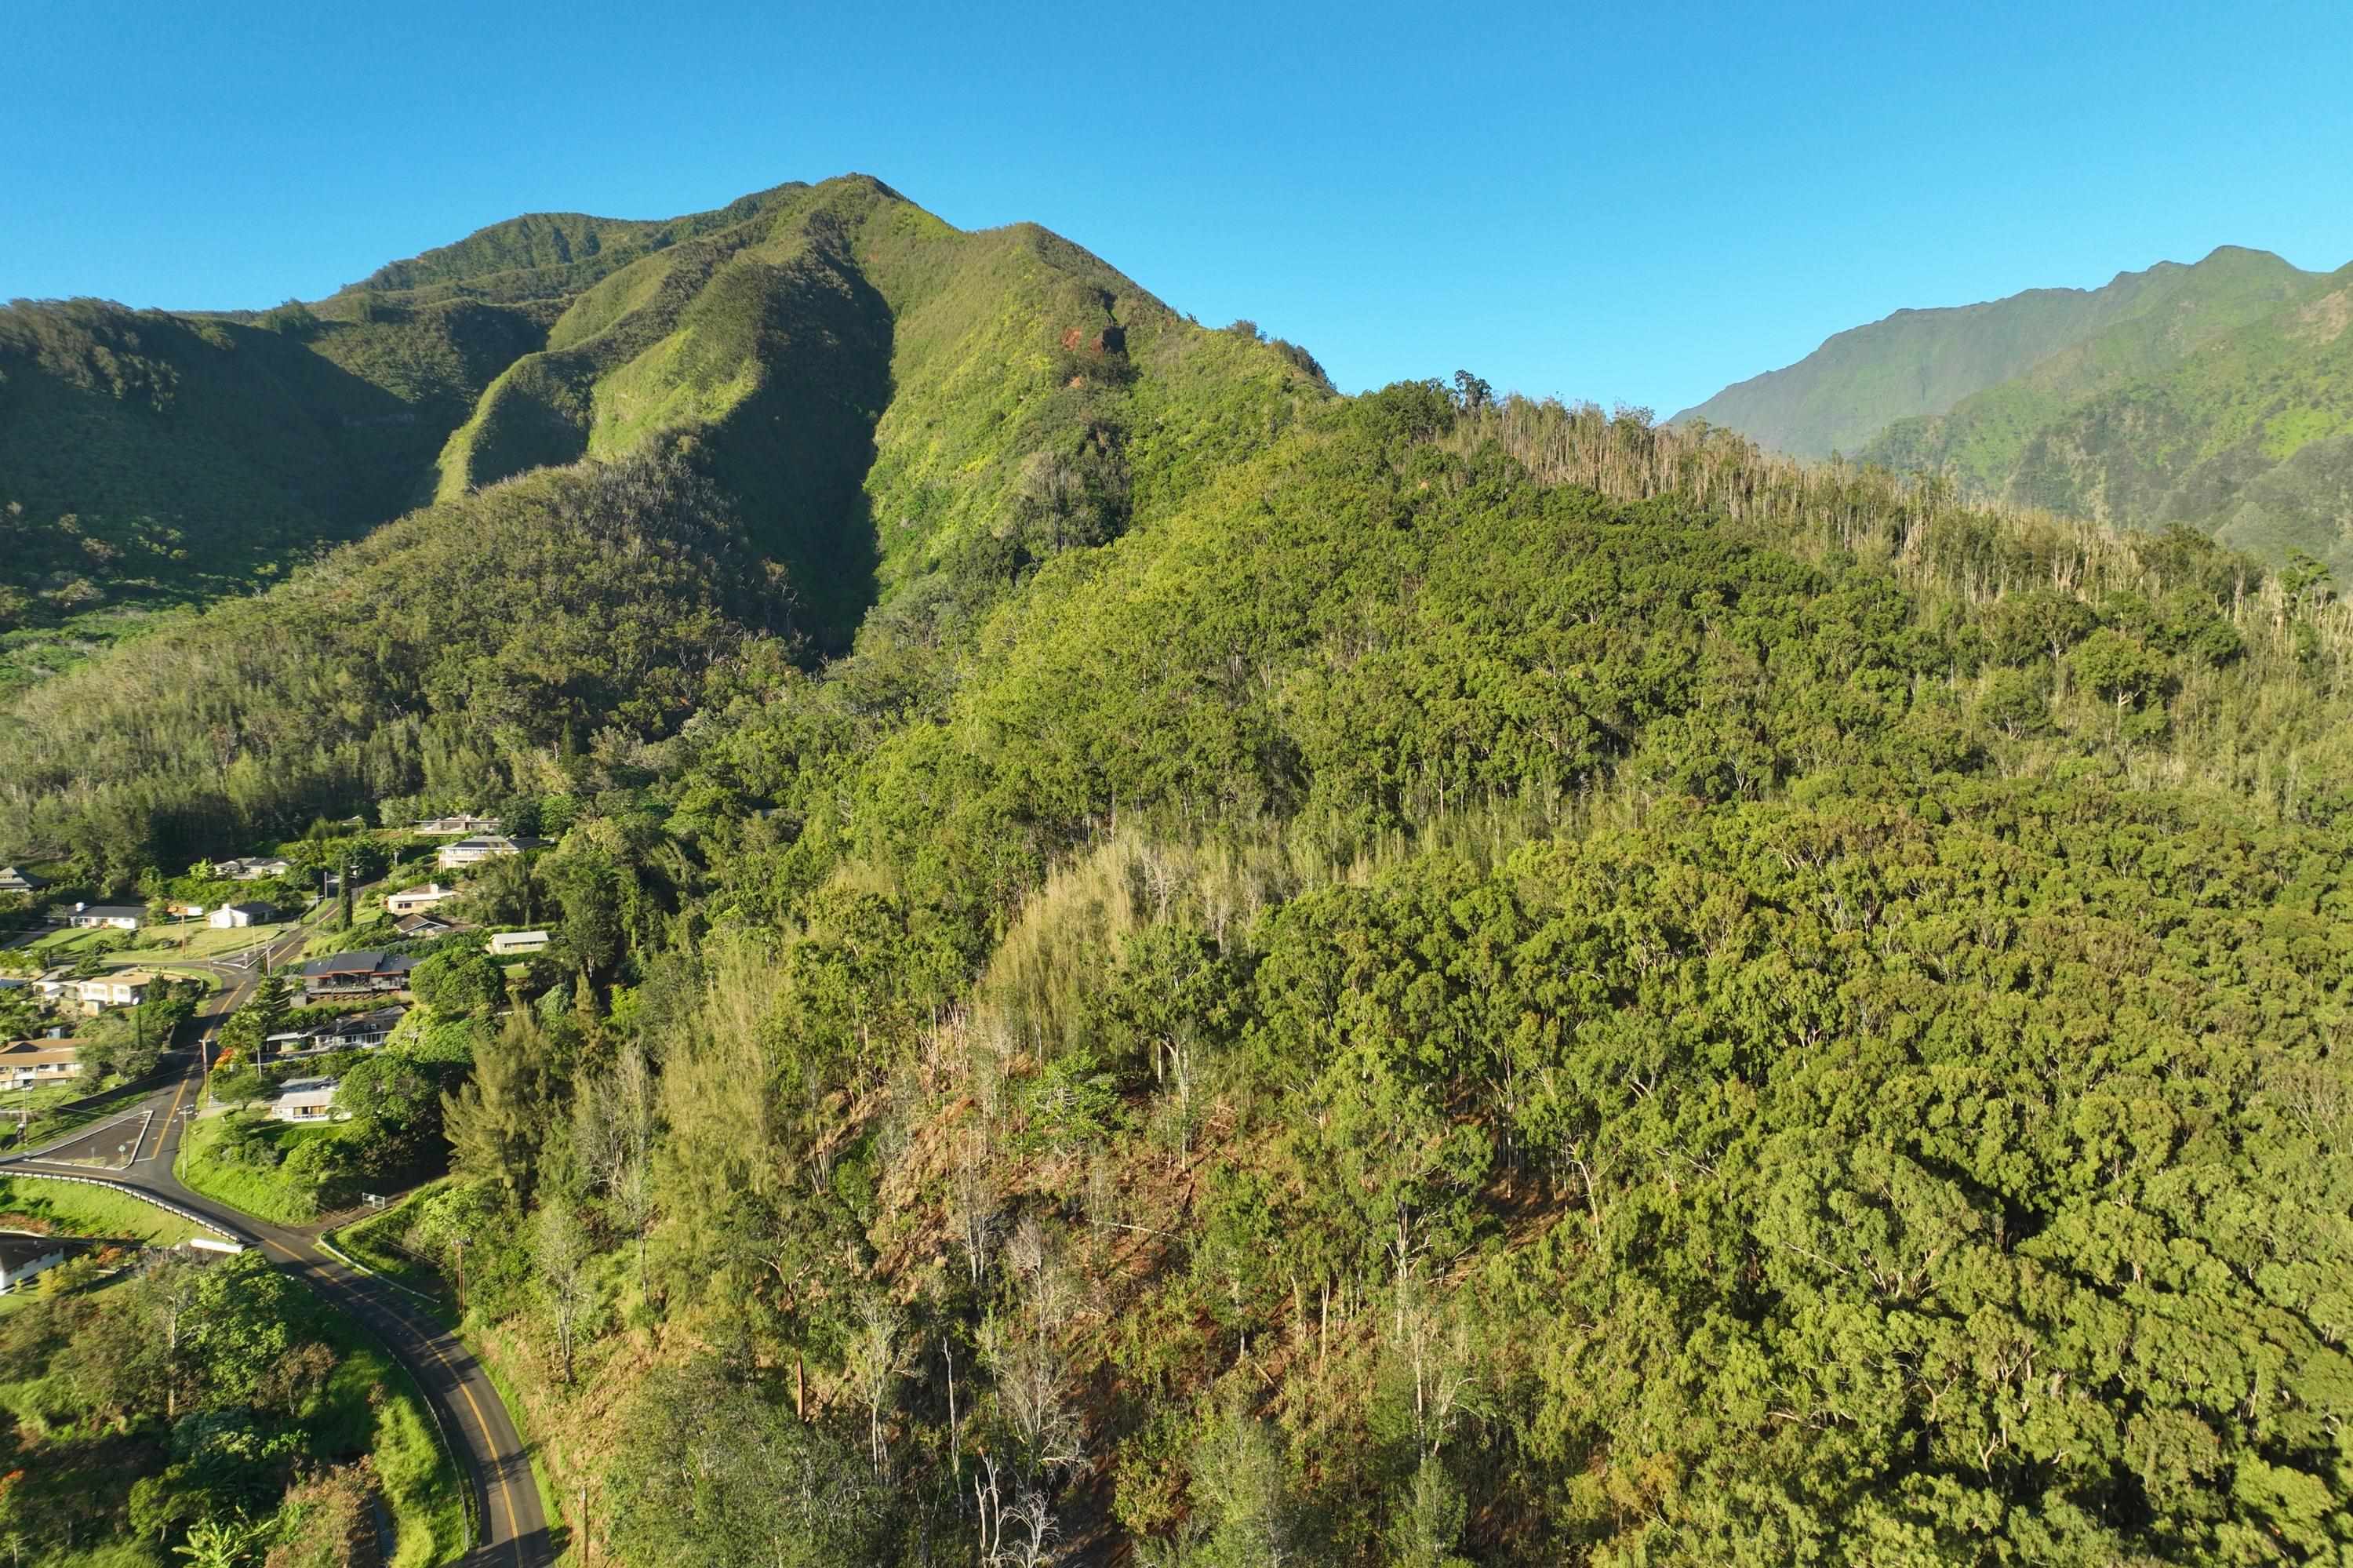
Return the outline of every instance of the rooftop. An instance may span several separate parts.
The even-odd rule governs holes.
[[[301,972],[307,976],[323,976],[343,974],[405,973],[416,962],[409,955],[393,954],[373,950],[364,950],[339,954],[310,961],[301,966]]]
[[[27,1040],[13,1043],[0,1048],[0,1068],[75,1060],[81,1043],[77,1039],[60,1040]]]
[[[14,1269],[79,1245],[78,1242],[72,1238],[10,1233],[0,1235],[0,1266]]]

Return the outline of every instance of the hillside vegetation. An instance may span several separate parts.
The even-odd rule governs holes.
[[[2216,333],[2245,323],[2307,292],[2318,280],[2269,253],[2225,246],[2192,266],[2165,261],[2140,272],[2124,272],[2098,290],[2040,289],[1971,306],[1900,311],[1881,321],[1838,334],[1797,364],[1738,383],[1674,418],[1737,429],[1770,450],[1810,460],[1860,452],[1893,423],[1943,414],[1998,387],[2048,416],[2078,391],[2121,368],[2171,361]],[[1990,423],[2003,401],[1985,403],[1982,416]]]
[[[494,375],[544,335],[530,313],[466,302],[420,309],[385,309],[362,320],[324,320],[295,306],[248,322],[131,311],[101,302],[16,302],[0,311],[0,691],[125,629],[121,613],[206,602],[280,581],[322,544],[352,539],[421,502],[434,455]]]
[[[1188,322],[1042,230],[959,235],[868,180],[771,192],[756,212],[627,259],[584,289],[449,451],[476,463],[520,431],[563,461],[464,487],[253,599],[218,607],[17,697],[0,733],[0,850],[47,846],[97,886],[325,815],[493,810],[558,842],[482,872],[466,897],[554,932],[512,976],[458,942],[418,969],[418,1018],[374,1062],[360,1115],[287,1178],[446,1143],[451,1177],[369,1230],[381,1255],[463,1281],[468,1330],[503,1372],[570,1525],[611,1563],[1356,1565],[2313,1562],[2353,1550],[2348,1004],[2353,983],[2353,613],[2314,572],[2278,573],[2189,529],[2132,533],[1967,500],[1952,480],[1786,461],[1731,434],[1493,397],[1470,374],[1340,399],[1297,348]],[[480,277],[575,265],[592,229],[557,226],[483,249]]]
[[[1742,384],[1679,418],[1723,422],[1794,455],[1820,455],[1831,447],[1898,471],[1950,475],[1969,493],[2127,527],[2190,526],[2279,566],[2307,555],[2340,576],[2353,569],[2353,413],[2348,397],[2353,270],[2303,274],[2266,253],[2224,248],[2193,267],[2161,266],[2085,295],[2047,290],[1954,312],[1909,312],[1836,338],[1799,366]],[[1844,421],[1831,440],[1824,409]]]
[[[2280,562],[2300,550],[2342,575],[2353,570],[2353,269],[2348,267],[2249,322],[2154,355],[2126,333],[2104,334],[2070,358],[2103,360],[2101,372],[2065,378],[2038,375],[1972,397],[1940,418],[1896,424],[1863,450],[1864,459],[1918,470],[1951,469],[1973,487],[2019,502],[2118,524],[2199,525],[2232,546]]]

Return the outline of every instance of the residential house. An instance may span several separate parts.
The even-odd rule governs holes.
[[[22,872],[15,865],[0,866],[0,893],[31,893],[47,885],[43,880]]]
[[[459,889],[434,881],[386,895],[385,905],[386,914],[396,916],[422,912],[459,895]]]
[[[32,983],[36,995],[45,1002],[56,1004],[76,999],[74,990],[77,980],[70,969],[60,967],[43,971]]]
[[[448,934],[459,928],[457,922],[433,914],[421,913],[405,916],[395,921],[395,928],[404,938],[411,940],[428,940]]]
[[[208,927],[220,929],[243,928],[269,922],[277,918],[277,912],[273,906],[264,902],[248,902],[223,906],[213,910],[207,919]]]
[[[129,931],[139,930],[147,918],[147,909],[142,906],[103,906],[76,902],[67,916],[67,924],[77,928],[112,928]]]
[[[215,863],[213,868],[216,877],[239,881],[255,881],[289,875],[292,869],[290,862],[280,857],[249,857]]]
[[[315,1031],[320,1048],[339,1050],[376,1048],[385,1044],[407,1014],[408,1009],[401,1005],[393,1005],[365,1013],[339,1018]]]
[[[491,936],[487,943],[487,951],[493,956],[514,956],[537,952],[544,949],[550,943],[550,933],[544,930],[498,933]]]
[[[543,846],[546,841],[529,838],[500,836],[470,837],[445,846],[438,852],[437,863],[442,870],[477,864]]]
[[[69,1239],[16,1233],[0,1235],[0,1294],[9,1291],[38,1274],[61,1264],[79,1245]]]
[[[465,837],[478,835],[498,835],[504,832],[502,821],[495,817],[459,813],[455,815],[433,819],[417,824],[411,831],[419,836]]]
[[[327,1077],[290,1079],[281,1085],[267,1113],[271,1118],[288,1122],[303,1123],[348,1118],[348,1112],[337,1112],[333,1101],[340,1080]]]
[[[301,967],[305,1003],[402,991],[406,988],[408,972],[415,961],[410,956],[374,951],[360,951],[339,954],[308,962]]]
[[[16,1090],[37,1086],[80,1075],[82,1068],[79,1056],[80,1042],[73,1039],[45,1039],[16,1042],[0,1049],[0,1089]]]
[[[156,977],[142,970],[123,970],[74,981],[74,996],[87,1014],[95,1014],[111,1007],[138,1006],[143,1003]]]

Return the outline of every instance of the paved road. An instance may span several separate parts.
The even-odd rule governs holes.
[[[66,1141],[0,1161],[29,1174],[94,1176],[164,1199],[262,1248],[266,1256],[375,1330],[434,1403],[469,1471],[477,1499],[481,1540],[468,1562],[476,1568],[543,1568],[555,1560],[526,1451],[494,1386],[463,1343],[389,1284],[343,1266],[322,1249],[312,1233],[273,1225],[193,1192],[173,1175],[175,1156],[202,1080],[202,1064],[192,1053],[185,1072],[123,1117],[72,1135]],[[213,1022],[248,995],[256,980],[251,978],[219,999]],[[92,1148],[110,1168],[101,1171],[65,1161]],[[117,1151],[131,1144],[126,1165]]]

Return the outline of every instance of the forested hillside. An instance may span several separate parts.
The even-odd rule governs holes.
[[[628,257],[593,281],[449,440],[439,500],[256,598],[211,609],[17,697],[0,728],[0,860],[47,851],[90,885],[121,886],[339,814],[493,810],[556,842],[468,883],[473,906],[552,926],[547,951],[504,974],[466,937],[432,948],[365,1115],[281,1175],[345,1191],[385,1146],[448,1150],[451,1176],[351,1240],[423,1290],[464,1279],[467,1330],[503,1374],[575,1543],[637,1568],[714,1564],[2137,1563],[2324,1562],[2351,1550],[2353,1259],[2353,613],[2314,572],[2280,573],[2187,529],[2131,533],[1962,501],[1954,483],[1786,461],[1735,436],[1494,397],[1474,376],[1338,398],[1302,350],[1190,323],[1042,230],[961,235],[867,180],[769,192],[739,234],[529,224],[381,285],[431,290]]]
[[[2224,247],[2191,268],[2167,263],[2091,293],[2047,290],[1957,311],[1909,312],[1836,338],[1799,365],[1738,386],[1681,417],[1727,424],[1776,449],[1811,457],[1836,448],[1863,462],[1954,478],[1968,493],[2131,528],[2193,527],[2279,567],[2308,555],[2341,577],[2353,568],[2353,419],[2347,404],[2348,300],[2353,297],[2353,270],[2306,274],[2265,253]],[[1818,414],[1840,409],[1834,439]]]
[[[2098,374],[2036,375],[1970,398],[1939,418],[1899,422],[1880,436],[1860,455],[1900,469],[1954,471],[1981,492],[2117,524],[2199,526],[2232,546],[2279,562],[2300,551],[2325,563],[2341,578],[2353,570],[2353,269],[2348,267],[2231,330],[2152,354],[2130,334],[2111,333],[2084,345],[2084,358],[2101,361]]]
[[[2225,246],[2192,266],[2165,261],[2140,272],[2123,272],[2098,290],[2038,289],[1978,305],[1900,311],[1883,320],[1836,334],[1799,363],[1743,381],[1674,418],[1732,427],[1770,450],[1810,460],[1858,453],[1893,422],[1941,415],[1993,388],[2035,389],[2052,409],[2069,400],[2068,391],[2123,365],[2168,362],[2215,334],[2269,313],[2311,289],[2319,280],[2265,252]]]
[[[185,317],[94,302],[17,302],[0,310],[0,692],[73,657],[79,643],[121,632],[141,613],[247,591],[282,578],[322,543],[351,539],[421,502],[433,455],[493,376],[545,333],[532,313],[466,302],[330,321],[294,304],[251,321]]]

